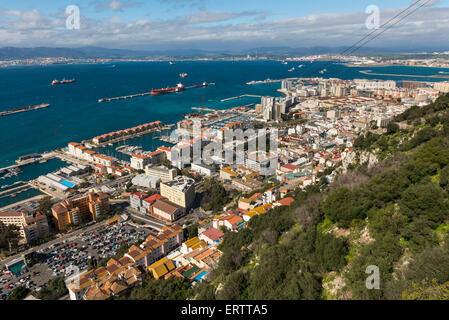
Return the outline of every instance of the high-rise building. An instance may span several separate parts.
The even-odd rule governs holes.
[[[162,182],[160,185],[160,192],[162,196],[166,198],[170,201],[188,210],[192,205],[195,199],[195,182],[193,179],[183,176],[177,176],[174,180],[167,182]]]
[[[436,82],[434,85],[434,89],[439,91],[440,92],[445,93],[449,93],[449,82]]]
[[[75,225],[80,223],[84,219],[91,219],[95,220],[97,216],[109,210],[109,197],[104,193],[101,192],[97,193],[90,193],[84,196],[74,199],[65,200],[60,203],[53,206],[52,209],[52,214],[56,222],[57,230],[62,230],[66,228],[67,225],[71,224]]]
[[[35,214],[24,212],[0,212],[0,233],[4,231],[7,226],[12,225],[17,226],[19,230],[19,234],[21,238],[20,243],[28,243],[43,237],[48,234],[49,230],[47,218],[44,214],[37,212]]]

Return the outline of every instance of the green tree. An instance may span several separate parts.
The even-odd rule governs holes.
[[[447,211],[449,210],[449,205],[447,199],[446,200],[447,194],[437,185],[428,179],[422,183],[410,186],[402,195],[401,199],[399,202],[401,213],[408,217],[410,221],[415,218],[423,216],[429,220],[429,226],[435,228],[438,224],[442,222],[447,215]]]
[[[23,286],[19,286],[14,289],[11,295],[8,296],[7,300],[22,300],[27,297],[28,293],[29,295],[30,290]]]
[[[387,129],[387,134],[393,134],[399,131],[399,127],[398,124],[394,123],[395,122],[390,122],[389,124],[388,122]]]
[[[56,300],[61,297],[67,294],[68,294],[68,290],[64,281],[61,277],[57,277],[52,279],[47,282],[47,286],[34,294],[38,299],[45,300]]]
[[[225,189],[220,182],[214,179],[207,179],[205,182],[203,187],[205,191],[202,193],[201,204],[202,208],[207,211],[211,210],[215,212],[222,210],[223,206],[228,203],[229,199],[228,193]]]

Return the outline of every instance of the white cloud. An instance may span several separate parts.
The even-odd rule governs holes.
[[[313,46],[343,46],[352,45],[369,32],[365,26],[366,14],[362,12],[308,15],[304,17],[272,20],[266,19],[257,19],[262,13],[244,12],[237,13],[221,12],[198,12],[185,17],[167,20],[156,20],[141,19],[134,21],[123,21],[115,17],[107,20],[98,20],[82,17],[81,29],[76,31],[64,29],[65,19],[60,15],[49,17],[34,9],[27,11],[0,11],[0,41],[1,45],[30,46],[44,45],[51,46],[69,46],[96,45],[108,47],[136,47],[150,49],[173,47],[187,47],[191,45],[207,49],[235,47],[272,46],[306,47]],[[449,25],[449,8],[423,8],[383,34],[367,46],[388,47],[414,44],[423,47],[448,43]],[[381,13],[381,23],[395,16],[400,9],[383,9]],[[254,16],[247,22],[229,23],[234,19],[244,16]]]
[[[96,3],[95,1],[97,11],[100,12],[107,10],[110,10],[118,12],[122,12],[127,8],[137,7],[141,5],[143,3],[139,2],[134,2],[130,0],[121,0],[123,1],[115,0],[110,1],[100,0],[96,0]]]

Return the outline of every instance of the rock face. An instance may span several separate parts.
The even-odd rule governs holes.
[[[379,162],[378,158],[377,157],[374,153],[366,151],[357,151],[351,150],[344,158],[342,162],[343,172],[346,172],[350,164],[356,164],[356,163],[360,164],[367,163],[369,168],[373,166]]]

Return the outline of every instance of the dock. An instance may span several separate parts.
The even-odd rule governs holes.
[[[115,138],[101,143],[96,143],[91,140],[88,140],[93,146],[98,147],[102,147],[119,142],[128,140],[143,136],[148,134],[162,131],[166,130],[170,130],[176,124],[166,124],[159,128],[152,128],[148,130],[133,134]]]
[[[258,98],[262,98],[262,96],[261,95],[257,95],[243,94],[243,95],[232,97],[220,100],[222,101],[220,102],[222,102],[238,99],[245,97],[251,97]]]
[[[21,186],[16,187],[2,191],[0,191],[0,196],[2,196],[9,193],[20,190],[27,188],[27,190],[31,188],[33,188],[28,184],[28,183]]]
[[[41,154],[41,157],[39,158],[35,158],[21,161],[17,160],[15,165],[11,165],[6,167],[0,168],[0,172],[6,171],[10,169],[19,168],[23,166],[31,164],[44,160],[48,160],[56,157],[57,156],[56,153],[52,152],[48,152],[48,153]]]
[[[192,107],[193,110],[204,111],[212,112],[219,111],[219,110],[212,109],[204,107]]]
[[[150,92],[146,92],[128,95],[121,96],[108,98],[102,98],[98,99],[98,102],[107,102],[119,100],[131,99],[132,98],[146,96],[151,95],[151,90]],[[196,85],[184,87],[184,89],[190,89],[194,88],[205,87],[215,85],[215,83],[207,83],[204,85]]]
[[[106,102],[118,100],[130,99],[132,98],[144,96],[151,95],[151,92],[143,92],[145,93],[141,93],[135,94],[122,96],[109,98],[102,98],[97,101],[99,102]]]
[[[0,111],[0,116],[5,116],[23,112],[25,112],[40,109],[49,107],[51,105],[49,104],[39,104],[41,105],[37,105],[20,108],[7,110],[3,111]]]

